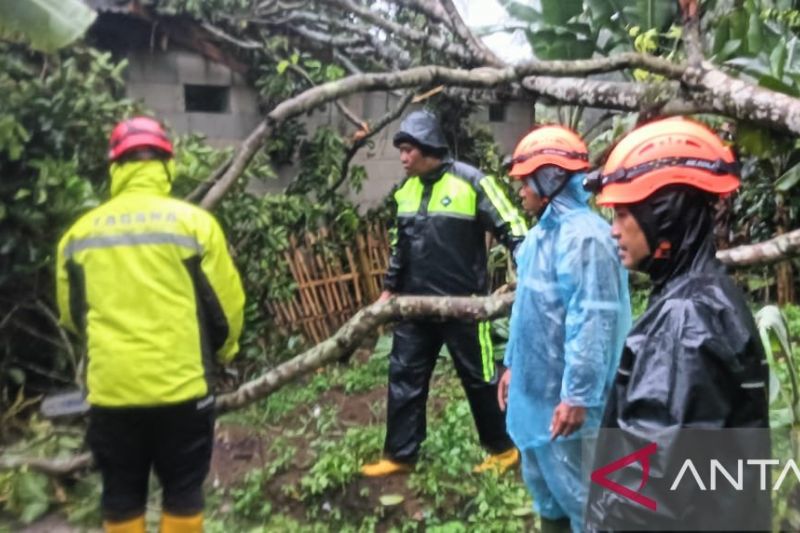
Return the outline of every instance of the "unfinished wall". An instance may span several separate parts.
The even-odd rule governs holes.
[[[198,132],[206,135],[210,144],[218,147],[235,145],[255,128],[260,119],[256,92],[248,86],[242,76],[232,71],[226,66],[213,62],[194,52],[175,50],[152,52],[144,50],[129,53],[129,66],[127,70],[127,96],[135,100],[140,100],[176,131],[181,133]],[[225,93],[225,103],[220,109],[200,111],[187,110],[187,86],[213,89],[218,88],[220,94]]]

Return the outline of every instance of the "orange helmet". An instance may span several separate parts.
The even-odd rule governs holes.
[[[576,133],[566,127],[555,125],[547,125],[536,128],[526,135],[517,145],[511,164],[510,176],[520,179],[533,173],[539,168],[545,165],[554,165],[569,170],[576,171],[588,168],[588,151],[586,145]]]
[[[706,126],[696,121],[682,117],[674,117],[651,122],[635,129],[625,136],[611,152],[602,171],[588,178],[585,184],[586,188],[598,192],[597,203],[605,206],[640,202],[664,186],[675,184],[688,185],[707,192],[724,196],[736,190],[740,185],[738,164],[732,151]]]

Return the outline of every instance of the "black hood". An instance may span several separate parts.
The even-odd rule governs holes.
[[[637,268],[650,276],[654,286],[655,295],[672,279],[691,270],[704,270],[721,266],[715,259],[716,249],[713,238],[713,207],[714,197],[695,188],[681,185],[676,185],[661,189],[641,203],[632,204],[628,207],[645,234],[651,253]]]
[[[393,139],[393,143],[395,147],[404,142],[409,142],[422,148],[438,152],[445,152],[449,149],[447,143],[442,131],[437,117],[431,112],[424,110],[419,110],[411,113],[405,117]]]

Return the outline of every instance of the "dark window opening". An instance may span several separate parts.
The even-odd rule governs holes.
[[[199,85],[184,85],[184,92],[185,108],[186,112],[228,113],[229,109],[229,87],[225,86]]]
[[[506,105],[502,103],[489,104],[489,122],[505,122],[506,118]]]

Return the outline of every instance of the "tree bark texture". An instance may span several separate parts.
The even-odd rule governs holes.
[[[258,378],[242,385],[234,392],[217,397],[217,408],[220,413],[243,407],[267,396],[288,382],[352,352],[362,341],[380,326],[394,319],[412,318],[489,320],[507,314],[513,301],[514,293],[505,293],[496,296],[478,297],[450,297],[400,296],[391,298],[385,302],[377,302],[365,307],[344,324],[333,336],[298,356],[282,364]]]

